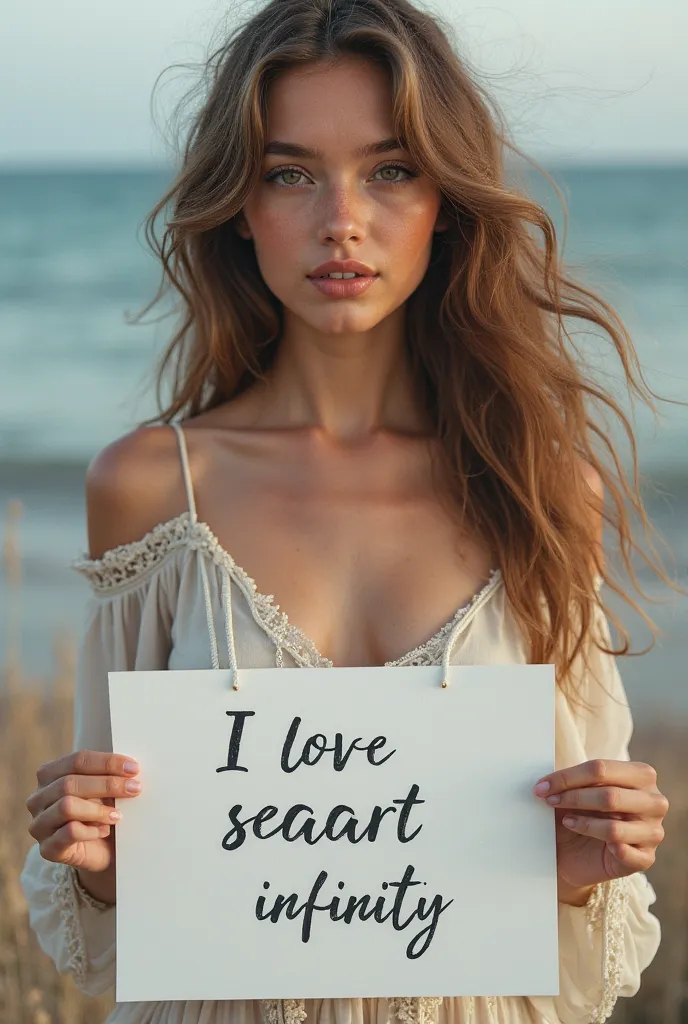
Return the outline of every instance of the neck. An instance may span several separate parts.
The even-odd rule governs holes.
[[[352,442],[365,440],[380,429],[419,434],[423,429],[403,339],[403,320],[392,315],[370,331],[350,334],[323,334],[302,323],[295,329],[285,328],[274,364],[265,387],[263,410],[270,422],[284,426],[317,428],[334,440]]]

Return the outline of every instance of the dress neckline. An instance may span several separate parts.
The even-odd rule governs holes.
[[[109,549],[97,560],[84,555],[72,561],[71,568],[87,577],[96,593],[110,593],[126,589],[151,575],[173,551],[188,548],[205,552],[214,563],[225,568],[242,591],[256,623],[274,642],[288,651],[299,665],[313,667],[335,667],[332,660],[321,654],[313,640],[299,627],[292,622],[271,594],[259,591],[255,581],[223,546],[209,525],[185,511],[178,516],[158,524],[138,540]],[[419,645],[395,659],[385,662],[383,667],[438,664],[445,642],[463,620],[468,623],[502,582],[501,569],[493,568],[486,583],[433,634]]]

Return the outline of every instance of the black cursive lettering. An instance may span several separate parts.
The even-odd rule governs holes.
[[[315,912],[326,912],[332,921],[350,924],[356,918],[362,921],[374,920],[379,924],[391,919],[392,927],[397,931],[404,931],[414,920],[425,921],[430,919],[430,923],[411,938],[406,947],[407,959],[418,959],[429,947],[436,932],[441,914],[455,901],[443,902],[443,897],[439,894],[428,900],[424,897],[418,898],[416,907],[404,916],[405,904],[409,901],[412,887],[427,884],[413,878],[415,867],[408,864],[400,881],[382,882],[382,890],[396,889],[392,905],[387,907],[387,895],[373,896],[369,894],[348,897],[341,911],[342,898],[335,894],[327,903],[318,904],[317,899],[328,878],[327,870],[320,871],[306,900],[299,906],[296,892],[287,896],[280,894],[275,897],[270,909],[265,910],[266,896],[260,896],[256,903],[256,916],[258,920],[269,920],[276,924],[283,913],[290,920],[303,915],[301,937],[302,943],[307,943],[311,936],[313,920]],[[336,887],[341,891],[345,884],[340,881]],[[264,888],[269,889],[270,882],[264,882]]]
[[[238,765],[238,760],[239,750],[244,724],[246,718],[255,715],[255,711],[226,711],[227,716],[233,717],[234,719],[228,747],[227,764],[217,768],[215,772],[234,771],[248,772],[248,768]]]
[[[228,813],[233,828],[223,836],[222,847],[230,852],[242,846],[247,836],[247,827],[253,823],[252,832],[257,839],[269,839],[280,834],[285,841],[292,842],[302,838],[308,845],[314,845],[324,839],[334,842],[345,839],[352,844],[357,844],[367,838],[370,843],[377,841],[381,824],[387,814],[397,814],[397,805],[401,805],[396,831],[398,840],[403,843],[411,842],[419,833],[423,826],[419,825],[410,835],[406,834],[409,817],[414,806],[424,803],[424,799],[418,799],[419,786],[413,783],[406,798],[394,799],[388,807],[376,805],[370,813],[369,822],[363,828],[352,807],[342,804],[336,805],[329,813],[323,827],[318,832],[313,808],[305,803],[297,803],[288,808],[279,822],[271,830],[263,831],[262,824],[280,813],[275,805],[266,805],[257,814],[239,818],[244,805],[234,804]],[[298,824],[296,820],[302,814],[308,815]]]
[[[385,745],[387,741],[385,736],[377,736],[367,744],[363,743],[362,737],[356,737],[345,750],[342,733],[336,733],[333,745],[328,747],[327,738],[323,733],[312,734],[303,744],[301,755],[291,764],[290,757],[302,719],[296,715],[291,723],[283,745],[280,763],[284,773],[292,773],[301,765],[313,766],[319,762],[325,752],[333,752],[333,769],[339,773],[345,768],[354,750],[365,752],[369,763],[375,766],[380,766],[394,754],[396,750],[391,751],[379,761],[374,760],[374,752]]]

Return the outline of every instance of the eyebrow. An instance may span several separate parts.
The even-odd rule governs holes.
[[[305,159],[324,160],[324,154],[319,150],[306,147],[293,143],[276,140],[266,144],[265,155],[275,155],[299,157]],[[368,144],[355,151],[354,156],[363,158],[372,155],[405,148],[398,138],[390,138],[379,142]]]

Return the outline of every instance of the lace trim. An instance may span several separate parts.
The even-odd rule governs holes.
[[[402,997],[389,999],[387,1022],[391,1024],[395,1020],[405,1024],[434,1024],[437,1018],[437,1011],[442,1002],[442,997]]]
[[[78,897],[74,882],[75,873],[68,865],[58,864],[55,869],[58,873],[58,880],[51,895],[51,902],[58,906],[65,933],[66,944],[69,953],[68,970],[73,973],[78,988],[85,983],[87,967],[87,960],[84,935],[81,925]]]
[[[307,1012],[305,1008],[305,1000],[299,999],[275,1000],[261,1000],[262,1017],[265,1024],[301,1024],[307,1018]]]
[[[192,527],[188,512],[183,512],[180,516],[158,525],[139,540],[113,548],[105,552],[101,559],[91,559],[85,555],[72,561],[71,568],[87,577],[95,590],[105,592],[116,590],[143,576],[159,564],[173,551],[186,545],[189,534]]]
[[[112,909],[112,905],[97,899],[83,887],[79,877],[78,872],[74,867],[69,867],[73,874],[73,880],[75,889],[80,900],[89,907],[97,911],[102,912]]]
[[[301,667],[333,667],[333,662],[321,654],[311,639],[298,627],[292,624],[271,595],[259,592],[255,582],[222,546],[208,525],[199,521],[192,523],[187,511],[176,518],[157,526],[140,540],[111,549],[98,560],[80,558],[72,562],[72,568],[86,576],[97,592],[112,593],[147,575],[174,551],[185,547],[203,552],[217,565],[226,568],[243,592],[255,621],[279,649],[285,648]],[[387,667],[407,665],[440,665],[445,640],[461,619],[496,586],[501,578],[501,571],[495,567],[491,572],[487,583],[436,633],[426,641],[401,657],[386,663]]]
[[[52,903],[58,907],[65,933],[65,939],[69,955],[67,970],[73,973],[77,987],[82,988],[86,980],[88,965],[86,946],[81,920],[81,903],[100,913],[113,909],[111,905],[97,900],[80,885],[77,870],[70,865],[55,864],[55,871],[58,877],[50,898]]]
[[[625,959],[624,931],[629,903],[629,885],[627,876],[598,884],[593,891],[586,905],[586,919],[590,931],[603,930],[603,950],[602,957],[603,979],[603,992],[601,1001],[595,1008],[590,1018],[590,1024],[601,1024],[610,1017],[618,998]]]
[[[386,663],[386,667],[403,666],[433,666],[441,664],[445,643],[447,639],[457,624],[467,615],[469,611],[491,591],[501,577],[501,571],[495,567],[491,572],[487,582],[470,600],[467,604],[458,609],[452,618],[436,633],[426,641],[399,658]]]
[[[401,997],[389,999],[388,1005],[387,1024],[393,1024],[396,1020],[402,1024],[435,1024],[438,1010],[443,1001],[443,997]],[[261,1000],[261,1015],[263,1024],[301,1024],[306,1018],[305,1000],[271,1000]],[[497,997],[485,997],[489,1024],[497,1024]],[[467,1007],[467,1024],[474,1020],[476,999],[472,996],[466,997]]]

